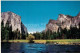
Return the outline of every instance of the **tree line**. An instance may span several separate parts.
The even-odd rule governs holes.
[[[57,39],[80,39],[80,26],[79,24],[79,28],[75,27],[70,27],[70,29],[68,31],[65,27],[63,30],[60,26],[60,32],[59,30],[56,32],[52,32],[51,30],[47,30],[47,32],[37,32],[32,35],[35,36],[35,39],[44,39],[48,40]]]
[[[37,39],[41,40],[39,39],[47,40],[60,39],[80,39],[80,25],[79,23],[79,28],[75,27],[70,27],[70,30],[65,29],[67,28],[62,29],[60,26],[59,29],[57,32],[52,32],[52,31],[48,29],[47,32],[37,32],[32,34],[35,38],[35,40],[39,40]],[[27,34],[21,33],[20,32],[17,28],[15,31],[12,31],[12,26],[9,26],[9,23],[8,20],[6,24],[4,28],[4,24],[2,20],[1,25],[1,40],[9,40],[22,39],[27,39],[25,38],[29,39],[28,32]],[[30,35],[30,37],[31,37],[31,36]]]
[[[12,31],[12,26],[9,26],[9,23],[8,20],[6,24],[4,28],[4,24],[2,20],[1,25],[1,40],[9,40],[22,39],[26,39],[26,36],[29,34],[19,33],[21,32],[17,29],[14,31]]]

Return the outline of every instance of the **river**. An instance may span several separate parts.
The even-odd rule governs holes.
[[[80,45],[60,45],[46,44],[42,44],[28,43],[5,43],[7,42],[3,43],[2,41],[1,46],[1,53],[80,53]]]

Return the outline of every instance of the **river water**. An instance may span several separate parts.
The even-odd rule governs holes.
[[[46,44],[39,44],[31,43],[33,44],[29,43],[1,43],[1,53],[80,53],[80,46],[78,45],[60,45]]]

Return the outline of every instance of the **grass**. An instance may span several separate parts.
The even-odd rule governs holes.
[[[80,39],[58,39],[56,40],[47,40],[46,43],[50,43],[59,44],[70,44],[71,45],[80,43]]]
[[[54,40],[33,40],[35,44],[36,43],[45,43],[43,44],[48,43],[52,43],[65,44],[69,44],[76,43],[80,43],[80,39],[56,39]],[[30,41],[28,40],[10,40],[7,42],[24,42],[28,43]],[[5,42],[6,42],[6,40],[2,41]]]
[[[8,40],[8,42],[29,42],[29,40]],[[3,40],[3,42],[6,42],[6,40]]]
[[[59,39],[55,40],[46,40],[48,41],[59,42],[80,42],[80,39]]]

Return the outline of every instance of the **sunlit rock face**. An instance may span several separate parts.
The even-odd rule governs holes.
[[[71,20],[73,17],[72,16],[60,14],[57,20],[59,23],[57,24],[61,24],[60,25],[63,30],[65,28],[70,29],[71,21]]]
[[[21,25],[22,27],[21,22],[21,17],[18,15],[14,13],[9,11],[10,12],[2,12],[1,15],[1,21],[5,22],[4,23],[4,27],[8,21],[9,22],[9,26],[12,26],[12,31],[14,31],[18,29],[20,32],[21,33],[23,32],[21,31],[25,31],[20,29],[22,28]],[[27,30],[26,28],[25,30]]]
[[[55,20],[51,20],[53,19],[49,20],[49,22],[46,26],[46,31],[49,30],[51,30],[53,32],[57,32],[58,28],[57,21]]]
[[[52,20],[51,18],[46,26],[46,30],[45,31],[49,30],[48,29],[52,31],[53,32],[57,32],[60,26],[63,30],[65,27],[66,29],[70,29],[70,27],[75,27],[79,28],[80,18],[80,12],[78,15],[74,17],[69,15],[59,14],[59,16],[57,20]]]
[[[71,26],[75,27],[74,26],[78,28],[80,27],[78,26],[80,23],[80,13],[72,19],[72,23],[73,25]]]

